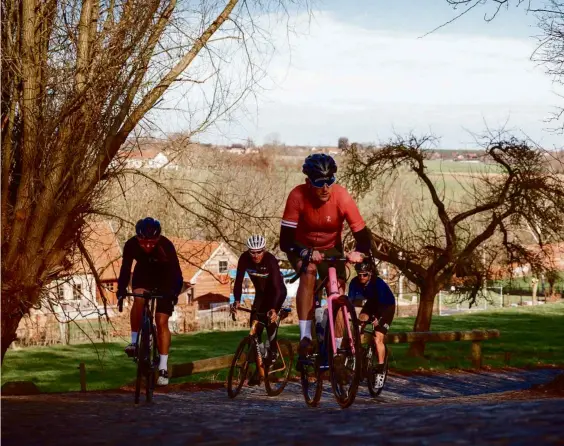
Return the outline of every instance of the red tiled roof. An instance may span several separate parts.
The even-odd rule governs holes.
[[[146,148],[141,150],[137,149],[133,150],[130,154],[128,154],[127,158],[133,160],[135,159],[140,160],[146,160],[155,158],[156,156],[162,152],[159,148]]]
[[[90,257],[101,280],[104,281],[117,280],[120,271],[122,252],[118,240],[109,221],[100,221],[98,222],[88,222],[83,243]],[[91,270],[86,260],[82,256],[78,256],[72,269],[73,273],[84,274],[91,274]]]
[[[178,255],[184,282],[189,282],[199,270],[203,267],[206,262],[220,245],[220,243],[216,241],[187,240],[173,237],[168,237],[174,245]]]
[[[117,238],[108,221],[88,222],[88,228],[83,242],[88,253],[93,262],[102,281],[117,280],[121,265],[122,252]],[[218,241],[187,240],[174,237],[168,237],[174,245],[178,255],[184,282],[189,282],[204,265],[220,245]],[[78,255],[71,272],[77,274],[91,274],[88,263]]]

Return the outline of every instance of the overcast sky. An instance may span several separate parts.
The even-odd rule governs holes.
[[[518,130],[547,147],[562,145],[562,137],[546,131],[551,126],[545,122],[559,101],[550,78],[529,58],[535,48],[536,19],[521,9],[502,10],[492,23],[483,22],[485,9],[477,9],[448,26],[423,38],[419,37],[457,15],[443,0],[363,0],[347,1],[329,0],[316,3],[312,21],[300,16],[294,20],[298,33],[289,37],[282,22],[272,32],[277,50],[268,67],[269,79],[264,81],[266,90],[246,103],[246,113],[237,113],[235,121],[220,124],[200,136],[200,140],[218,143],[238,142],[250,137],[260,144],[275,134],[286,144],[335,145],[339,136],[347,136],[351,141],[374,142],[385,140],[394,134],[412,131],[418,134],[432,133],[440,137],[442,148],[476,148],[472,133],[481,133],[487,128]],[[183,130],[183,120],[161,117],[161,126],[168,131]]]

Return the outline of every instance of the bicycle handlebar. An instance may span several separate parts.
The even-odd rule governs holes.
[[[141,294],[139,293],[123,293],[118,300],[118,309],[120,313],[123,311],[123,298],[128,297],[133,297],[147,299],[159,299],[166,298],[167,296],[160,294],[153,293],[149,292]]]
[[[309,254],[307,258],[303,259],[302,265],[299,271],[290,279],[289,278],[289,283],[293,283],[297,281],[301,275],[305,272],[308,266],[311,262],[311,258],[313,253],[313,249],[310,249]],[[324,257],[320,263],[325,262],[348,262],[348,259],[346,257],[336,256],[329,257]],[[361,253],[363,260],[371,256]]]
[[[263,316],[265,316],[269,313],[261,312],[256,312],[250,309],[244,307],[240,307],[235,310],[237,311],[242,311],[248,313],[252,313],[254,312],[258,317],[258,315]],[[289,313],[291,312],[291,308],[286,308],[282,307],[277,313],[278,317],[280,317],[281,313],[286,312],[284,313]],[[232,320],[235,321],[236,319],[235,312],[231,312]]]

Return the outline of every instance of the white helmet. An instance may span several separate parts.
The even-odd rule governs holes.
[[[264,249],[266,245],[266,240],[263,236],[259,235],[252,235],[252,236],[248,238],[246,244],[249,249],[254,250]]]

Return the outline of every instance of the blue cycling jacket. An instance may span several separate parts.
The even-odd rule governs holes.
[[[376,299],[380,304],[391,305],[395,304],[396,300],[394,295],[390,288],[384,280],[377,276],[373,275],[370,281],[365,285],[361,284],[358,277],[353,278],[349,285],[348,296],[350,300],[364,299],[371,300]]]

